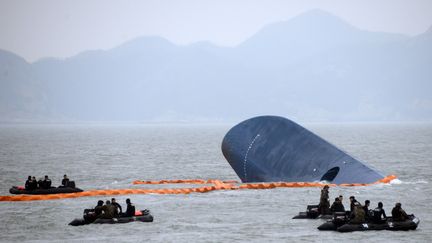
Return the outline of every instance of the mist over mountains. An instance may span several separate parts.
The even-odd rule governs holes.
[[[326,12],[315,10],[303,14],[289,20],[268,25],[236,47],[219,47],[207,42],[200,42],[186,46],[176,45],[160,37],[140,37],[107,51],[88,51],[64,60],[49,58],[30,63],[15,54],[0,50],[0,122],[127,121],[159,122],[170,121],[231,121],[258,115],[280,115],[299,121],[432,121],[432,28],[420,35],[412,37],[402,35],[361,30]]]

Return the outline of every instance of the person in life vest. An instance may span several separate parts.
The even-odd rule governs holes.
[[[396,203],[394,208],[392,209],[392,213],[393,221],[404,221],[404,220],[408,219],[408,215],[406,213],[401,207],[401,203]]]
[[[372,211],[373,213],[372,222],[379,224],[385,222],[386,222],[386,217],[385,210],[383,208],[383,203],[381,202],[379,202],[378,205],[379,206]]]
[[[360,203],[356,202],[354,204],[354,210],[352,214],[352,217],[350,221],[351,224],[360,224],[365,222],[365,215],[364,210]]]
[[[111,199],[111,204],[115,206],[116,208],[116,216],[122,215],[122,208],[120,204],[116,202],[116,199],[114,198]]]
[[[112,205],[110,200],[107,200],[105,204],[105,205],[102,206],[103,215],[102,213],[101,218],[107,219],[111,219],[115,217],[116,217],[116,207],[113,205]]]
[[[329,186],[327,185],[325,185],[323,189],[321,191],[320,201],[319,205],[319,209],[318,209],[320,214],[324,215],[326,214],[330,214],[330,210],[329,195]]]

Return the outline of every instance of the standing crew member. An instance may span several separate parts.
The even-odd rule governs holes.
[[[329,186],[327,185],[325,185],[323,189],[321,191],[320,201],[319,206],[319,210],[320,214],[325,215],[325,214],[329,214],[330,203],[329,202]]]

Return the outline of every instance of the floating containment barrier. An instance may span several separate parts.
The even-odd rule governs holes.
[[[234,181],[208,180],[172,180],[150,181],[134,181],[133,184],[170,184],[169,181],[173,181],[170,183],[199,184],[214,184],[212,185],[194,188],[175,188],[153,189],[119,189],[97,190],[93,190],[81,192],[64,194],[34,195],[20,195],[0,196],[0,201],[25,201],[48,200],[52,200],[96,196],[128,195],[131,194],[179,194],[202,193],[218,190],[230,190],[253,189],[269,189],[285,187],[291,188],[308,187],[323,187],[324,185],[335,186],[365,186],[382,183],[390,183],[397,176],[391,175],[372,183],[367,184],[365,183],[360,183],[342,184],[338,185],[334,184],[325,184],[317,182],[282,182],[260,183],[249,183],[239,184]]]

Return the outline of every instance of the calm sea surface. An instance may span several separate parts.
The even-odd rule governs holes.
[[[215,191],[201,194],[177,195],[129,195],[116,197],[123,206],[126,198],[130,197],[138,209],[150,209],[155,219],[153,223],[137,222],[113,225],[89,225],[78,227],[67,226],[70,221],[81,216],[84,208],[94,207],[98,199],[106,200],[111,197],[87,197],[60,200],[21,202],[0,202],[0,242],[30,241],[41,242],[81,242],[85,241],[130,242],[150,241],[155,242],[347,242],[367,241],[372,242],[432,242],[432,191],[431,187],[432,173],[432,124],[391,125],[387,124],[371,125],[333,125],[306,125],[309,129],[387,175],[396,174],[400,181],[395,184],[348,188],[330,188],[331,199],[342,193],[346,199],[353,194],[359,201],[370,200],[373,208],[381,200],[388,214],[395,202],[401,202],[406,211],[419,217],[421,222],[417,230],[408,232],[372,231],[341,234],[336,232],[320,232],[315,228],[325,221],[319,220],[296,220],[290,219],[300,211],[304,211],[307,204],[317,203],[319,198],[319,188],[285,188],[260,190]],[[22,185],[29,174],[40,178],[46,174],[53,178],[53,185],[58,185],[63,174],[68,174],[81,189],[142,188],[169,187],[173,185],[131,185],[132,180],[191,179],[210,179],[239,180],[222,155],[220,145],[223,137],[230,127],[221,125],[0,125],[0,195],[8,195],[11,185]]]

